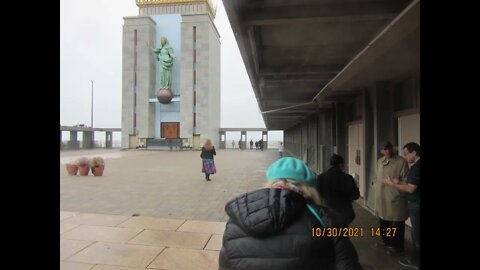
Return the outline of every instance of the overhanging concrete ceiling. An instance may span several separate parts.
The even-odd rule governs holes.
[[[395,18],[410,4],[411,0],[351,0],[347,1],[339,0],[228,0],[223,2],[260,108],[262,112],[273,111],[262,114],[267,128],[271,130],[284,130],[301,122],[320,107],[329,106],[327,102],[311,103],[315,96],[343,70],[350,61],[356,56]]]

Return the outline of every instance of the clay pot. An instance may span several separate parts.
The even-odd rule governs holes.
[[[87,176],[89,174],[90,168],[89,166],[81,166],[78,168],[79,174],[79,175],[83,176]]]
[[[78,171],[78,166],[74,164],[66,164],[66,169],[69,175],[76,175]]]
[[[91,168],[92,174],[95,176],[103,176],[104,169],[104,165],[99,165],[101,166],[93,167]]]

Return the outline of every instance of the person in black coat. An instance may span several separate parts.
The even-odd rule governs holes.
[[[299,269],[332,270],[361,270],[357,253],[349,238],[341,236],[318,236],[314,232],[317,228],[322,229],[332,227],[335,223],[330,209],[318,205],[319,197],[314,187],[315,175],[302,160],[291,157],[284,157],[273,163],[268,169],[266,174],[268,182],[266,188],[248,192],[229,201],[225,206],[225,210],[229,217],[223,237],[222,247],[219,254],[219,270],[239,269],[250,270],[295,270]]]
[[[355,217],[355,213],[352,206],[352,202],[358,199],[360,195],[359,190],[352,176],[343,172],[344,162],[343,158],[339,155],[334,154],[330,160],[331,168],[326,172],[319,175],[316,184],[316,188],[319,193],[321,201],[321,204],[334,210],[337,221],[341,227],[348,227]]]

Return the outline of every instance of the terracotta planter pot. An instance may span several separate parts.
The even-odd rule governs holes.
[[[74,164],[66,164],[66,169],[69,175],[76,175],[78,171],[78,166]]]
[[[104,169],[104,165],[100,165],[102,166],[92,167],[91,170],[93,175],[96,176],[103,176]]]
[[[78,168],[79,174],[79,175],[83,176],[87,176],[89,174],[90,168],[89,166],[82,166]]]

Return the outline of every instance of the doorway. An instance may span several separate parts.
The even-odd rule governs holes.
[[[359,188],[360,194],[363,197],[365,197],[365,188],[364,165],[364,160],[362,160],[364,156],[363,133],[363,124],[354,122],[348,125],[348,173],[352,175],[357,183]]]
[[[161,122],[161,126],[160,124],[161,130],[161,137],[167,139],[174,139],[179,138],[179,127],[180,123],[178,122]]]
[[[200,143],[200,134],[194,134],[193,137],[193,148],[195,149],[199,149],[201,148]]]

